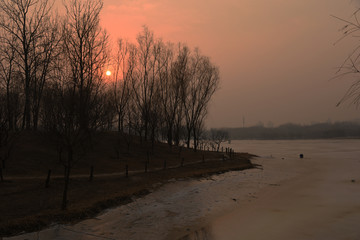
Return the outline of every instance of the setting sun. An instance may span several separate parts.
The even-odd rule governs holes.
[[[111,75],[111,71],[109,69],[107,72],[106,70],[106,75],[109,76]]]

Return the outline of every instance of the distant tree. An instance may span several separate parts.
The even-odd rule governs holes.
[[[197,145],[198,130],[202,128],[202,123],[207,113],[208,104],[212,96],[218,88],[219,82],[219,71],[217,67],[212,64],[209,58],[201,55],[197,49],[196,49],[190,60],[189,71],[189,77],[181,84],[182,96],[182,101],[184,109],[185,121],[187,132],[187,146],[190,147],[191,136],[193,137],[195,152]]]
[[[227,141],[228,139],[229,141],[229,135],[228,131],[220,129],[211,129],[210,132],[210,137],[211,141],[215,144],[217,152],[218,150],[219,152],[220,147],[222,143]]]
[[[145,25],[142,32],[138,34],[137,39],[137,61],[136,68],[132,76],[132,85],[134,96],[134,102],[139,114],[140,122],[139,131],[141,137],[144,132],[144,139],[148,141],[150,126],[150,118],[154,105],[154,97],[156,90],[156,77],[157,73],[155,67],[155,59],[158,55],[156,53],[154,45],[155,44],[154,35]]]
[[[178,138],[181,124],[182,120],[182,102],[181,87],[188,75],[187,71],[188,67],[189,54],[190,52],[187,46],[179,44],[176,54],[172,46],[167,46],[162,56],[163,66],[162,70],[160,74],[160,93],[162,106],[163,110],[166,133],[167,137],[167,141],[169,145],[173,145],[174,137],[177,146],[179,142]],[[174,54],[176,55],[174,60]],[[177,118],[179,122],[177,123]]]
[[[117,128],[120,133],[124,131],[124,123],[126,115],[126,111],[128,110],[130,99],[132,93],[132,89],[130,83],[131,77],[134,70],[135,65],[134,50],[134,46],[127,42],[120,38],[117,43],[117,53],[116,51],[114,66],[115,66],[112,87],[113,104],[114,104],[117,114]]]
[[[202,126],[199,131],[198,129],[197,149],[204,150],[214,150],[216,149],[213,143],[210,139],[209,131],[205,129],[204,122]]]

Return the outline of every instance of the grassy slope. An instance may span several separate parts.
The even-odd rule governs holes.
[[[238,154],[232,159],[223,160],[223,153],[196,151],[190,149],[174,147],[170,148],[167,144],[156,143],[153,152],[147,143],[140,143],[137,138],[132,139],[129,152],[124,138],[113,132],[100,134],[93,139],[94,144],[92,149],[88,150],[86,155],[77,161],[72,171],[69,193],[69,207],[67,211],[61,211],[60,206],[62,198],[63,182],[62,176],[63,168],[59,162],[55,143],[49,140],[49,138],[38,133],[28,133],[23,133],[17,138],[11,159],[7,161],[4,173],[5,182],[0,183],[0,236],[6,236],[25,231],[34,231],[45,227],[54,222],[74,222],[94,216],[106,208],[112,207],[132,201],[132,197],[145,195],[155,188],[171,179],[201,177],[211,174],[233,170],[238,170],[252,167],[249,159],[253,156],[246,153]],[[49,188],[45,188],[45,181],[48,169],[53,170]],[[94,180],[90,183],[89,176],[90,166],[94,166]],[[144,169],[149,151],[149,171],[145,174]],[[125,164],[129,166],[129,178],[125,177]],[[184,159],[184,166],[180,167],[181,160]],[[167,168],[163,169],[165,159]],[[120,152],[119,156],[115,148]]]

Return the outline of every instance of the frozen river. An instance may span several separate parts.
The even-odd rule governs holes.
[[[286,177],[272,185],[266,180],[270,185],[259,190],[256,201],[243,204],[229,213],[212,221],[202,234],[206,236],[202,239],[224,240],[231,239],[352,239],[360,239],[360,140],[295,140],[293,141],[234,141],[229,146],[238,151],[245,151],[255,153],[262,157],[258,159],[264,166],[264,175],[268,175],[269,180],[274,179],[273,173],[279,171],[276,175]],[[305,159],[299,159],[300,152],[304,155]],[[273,164],[279,165],[271,170]],[[286,176],[287,172],[291,174]]]
[[[170,182],[152,193],[129,204],[105,211],[95,218],[86,220],[74,225],[56,225],[44,231],[4,239],[114,239],[201,239],[205,240],[268,239],[360,239],[360,140],[304,140],[282,141],[257,141],[234,141],[226,145],[240,152],[248,152],[260,156],[252,161],[263,167],[239,172],[230,172],[200,180]],[[303,154],[304,158],[300,159],[298,154]]]
[[[334,159],[339,159],[337,157],[355,159],[360,157],[360,139],[338,139],[330,140],[327,139],[323,140],[233,140],[231,144],[224,144],[224,147],[230,147],[239,152],[247,152],[256,154],[261,157],[285,157],[293,159],[297,159],[300,153],[303,153],[305,157],[310,158],[318,157],[323,159],[327,158]]]

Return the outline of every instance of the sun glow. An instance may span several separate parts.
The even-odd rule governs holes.
[[[111,76],[111,71],[109,69],[107,72],[106,70],[106,75],[109,76]]]

